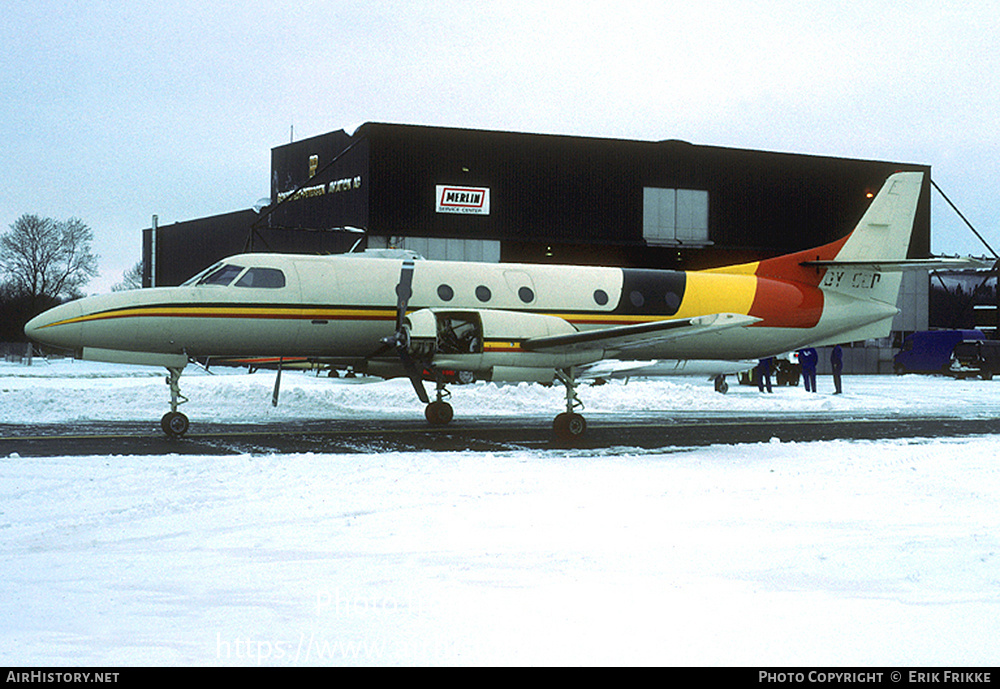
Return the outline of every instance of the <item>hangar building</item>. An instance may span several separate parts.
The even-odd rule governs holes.
[[[651,142],[374,123],[364,124],[351,134],[337,131],[272,148],[270,206],[147,229],[143,241],[144,285],[176,285],[220,258],[247,250],[338,254],[354,247],[410,249],[430,259],[598,264],[651,268],[698,269],[761,259],[834,241],[851,230],[887,176],[900,169],[926,172],[908,256],[927,257],[930,249],[930,166],[916,164],[851,159],[704,146],[673,140]],[[906,305],[897,329],[903,332],[927,328],[927,277],[904,282]]]

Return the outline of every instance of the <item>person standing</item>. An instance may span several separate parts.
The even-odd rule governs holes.
[[[834,394],[842,394],[842,381],[841,377],[843,368],[843,355],[841,346],[839,344],[834,346],[831,352],[831,365],[835,388]]]
[[[801,366],[805,390],[814,393],[818,392],[816,382],[816,376],[818,359],[818,355],[816,349],[811,347],[799,351],[799,362]]]
[[[769,356],[768,358],[760,359],[757,368],[757,373],[758,387],[760,392],[764,392],[765,386],[768,393],[772,393],[771,374],[772,360]]]

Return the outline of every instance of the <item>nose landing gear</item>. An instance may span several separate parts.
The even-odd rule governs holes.
[[[556,416],[553,425],[554,433],[559,440],[567,442],[579,439],[585,434],[587,426],[586,419],[575,410],[583,408],[583,404],[576,395],[574,374],[572,369],[556,370],[556,377],[566,386],[566,411]]]
[[[171,399],[170,403],[171,411],[165,414],[161,420],[161,428],[167,436],[177,438],[182,436],[187,432],[189,425],[189,419],[177,410],[179,406],[189,400],[180,393],[179,380],[183,368],[168,367],[168,375],[165,382],[170,388]]]

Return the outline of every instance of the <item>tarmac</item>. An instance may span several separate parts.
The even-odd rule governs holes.
[[[191,454],[204,455],[312,453],[370,453],[404,451],[516,451],[572,448],[612,452],[626,447],[653,450],[750,443],[915,438],[968,437],[1000,433],[1000,418],[963,419],[952,417],[839,417],[701,414],[641,415],[589,414],[587,435],[569,445],[555,439],[549,416],[480,420],[457,419],[445,427],[431,427],[421,420],[312,421],[257,424],[195,423],[183,438],[166,437],[155,422],[113,422],[78,424],[0,424],[0,457],[16,455],[21,457]]]

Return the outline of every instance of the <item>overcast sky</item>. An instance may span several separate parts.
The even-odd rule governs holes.
[[[167,0],[149,3],[71,0],[5,0],[0,32],[2,101],[0,231],[24,214],[82,219],[94,229],[103,274],[87,291],[104,291],[141,257],[141,232],[158,213],[161,225],[250,207],[269,192],[270,148],[297,140],[371,121],[646,140],[683,139],[692,143],[932,165],[934,179],[998,252],[1000,239],[997,163],[1000,153],[1000,3],[802,1],[504,2],[281,1]],[[985,249],[935,192],[932,249],[942,253],[985,253]]]

